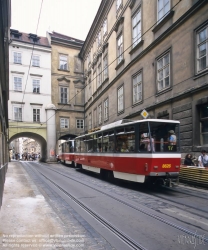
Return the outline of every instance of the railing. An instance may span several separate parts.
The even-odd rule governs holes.
[[[188,166],[182,165],[180,169],[179,178],[179,180],[180,182],[192,184],[198,186],[208,187],[208,168],[203,168],[192,166]]]
[[[8,163],[6,163],[6,164],[0,167],[0,209],[2,205],[3,194],[4,188],[4,186],[6,174],[8,167]]]

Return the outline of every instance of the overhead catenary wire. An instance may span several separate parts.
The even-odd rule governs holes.
[[[132,45],[138,42],[138,40],[139,40],[149,31],[163,19],[166,14],[167,16],[167,12],[163,17],[160,17],[162,18],[158,20],[148,29],[133,43],[122,52],[122,55],[128,50],[132,48]],[[91,84],[97,77],[98,79],[98,76],[103,74],[104,70],[104,69],[99,73],[101,74],[96,75],[96,77],[91,80],[91,81],[87,83],[89,84],[85,84],[84,88],[80,91],[86,90],[84,89]],[[76,97],[80,92],[76,94],[68,101],[68,102],[62,105],[63,106],[58,109],[58,111],[60,111]],[[108,68],[109,68],[109,66],[113,64],[118,58],[117,56],[111,63],[109,63],[105,69]],[[169,12],[175,8],[182,0],[179,0],[170,10]],[[44,122],[41,124],[46,123],[47,123],[48,120],[52,118],[55,114],[54,114],[50,117]],[[152,96],[147,97],[149,98],[143,99],[145,100],[151,98]],[[123,110],[130,108],[128,107]],[[112,116],[114,115],[116,114],[112,114]]]
[[[20,103],[23,103],[26,89],[28,81],[29,74],[31,66],[31,65],[33,54],[35,43],[35,41],[33,41],[32,53],[30,58],[30,62],[27,74],[26,82],[25,87],[23,93],[22,102]],[[42,9],[43,0],[41,2],[41,4],[39,12],[38,20],[36,28],[36,36],[37,34],[37,33],[39,25],[40,18]],[[17,133],[18,131],[18,122],[22,122],[22,120],[20,121],[17,120]],[[23,104],[21,104],[21,107],[23,107]]]
[[[122,52],[122,55],[128,50],[133,47],[131,46],[136,43],[150,30],[156,25],[157,25],[158,22],[164,18],[164,16],[159,20],[158,20],[148,29],[133,43]],[[101,73],[102,75],[104,71],[104,70],[114,63],[117,59],[119,57],[117,57],[110,63],[105,68],[105,69],[100,72],[100,74],[99,74],[89,82],[87,83],[89,84],[85,84],[84,88],[80,91],[86,90],[84,89],[95,80]],[[68,103],[62,104],[64,105],[57,110],[60,111],[76,97],[80,92],[76,94],[67,102]],[[52,115],[52,116],[48,118],[45,122],[43,122],[40,124],[41,126],[46,123],[47,123],[48,120],[52,118],[55,114]],[[170,11],[174,9],[182,0],[179,0],[170,10]],[[153,96],[150,96],[144,99],[145,101]],[[192,77],[185,79],[187,80],[193,77],[191,76]],[[175,85],[182,83],[180,82],[176,84]],[[123,110],[130,108],[128,107]],[[37,130],[37,132],[39,128],[41,128],[40,126]],[[29,76],[29,72],[28,70],[28,74]],[[116,114],[112,114],[112,116],[114,115]],[[184,79],[182,82],[185,81]],[[168,13],[164,14],[167,15],[167,14]],[[40,14],[39,17],[40,19]],[[34,47],[33,48],[34,50]],[[32,60],[32,57],[31,58]]]

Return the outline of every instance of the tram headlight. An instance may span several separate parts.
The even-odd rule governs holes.
[[[180,166],[176,166],[174,167],[178,169],[179,167]]]
[[[154,166],[154,169],[158,169],[158,166]]]

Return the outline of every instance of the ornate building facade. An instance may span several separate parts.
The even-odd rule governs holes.
[[[83,44],[83,41],[67,36],[61,34],[56,32],[48,33],[47,32],[47,36],[50,42],[52,50],[51,57],[51,75],[52,97],[52,102],[56,108],[56,113],[55,117],[56,121],[56,132],[57,146],[64,140],[71,139],[78,135],[84,131],[84,83],[82,61],[78,56],[81,48]],[[58,153],[58,147],[56,151]]]
[[[142,119],[141,113],[143,109],[147,110],[150,118],[165,119],[175,119],[181,121],[180,140],[181,148],[183,153],[190,152],[197,155],[202,148],[208,149],[208,52],[208,20],[207,16],[208,8],[208,1],[186,0],[181,1],[175,0],[161,1],[157,0],[102,0],[102,1],[82,49],[80,55],[83,59],[85,79],[85,130],[88,131],[109,123],[122,119]]]

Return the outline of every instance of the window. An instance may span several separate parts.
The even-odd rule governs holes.
[[[102,107],[100,104],[98,107],[98,123],[101,124],[102,122]]]
[[[76,122],[76,127],[79,128],[83,129],[84,127],[84,120],[82,119],[77,119]]]
[[[107,98],[104,102],[104,120],[105,122],[108,118],[108,105],[109,107],[108,103],[108,99]]]
[[[87,61],[88,65],[89,66],[91,62],[91,59],[90,52],[87,57]]]
[[[34,79],[33,80],[33,93],[40,93],[40,80]]]
[[[69,128],[69,119],[67,118],[60,118],[60,128]]]
[[[135,47],[141,40],[141,10],[140,10],[133,16],[132,21],[132,30],[133,28],[132,35],[133,35],[132,40],[133,47]]]
[[[101,44],[101,30],[98,34],[98,46],[102,45]]]
[[[117,52],[118,60],[118,64],[122,61],[123,57],[123,35],[121,34],[117,40]]]
[[[119,112],[123,111],[124,107],[123,98],[123,86],[119,88],[118,91],[118,112]]]
[[[20,77],[14,77],[14,90],[17,91],[22,91],[22,78]]]
[[[67,70],[68,68],[67,61],[68,57],[64,55],[60,55],[59,58],[59,69],[63,70]]]
[[[97,123],[97,109],[98,108],[94,109],[94,117],[93,115],[94,121],[94,127],[96,128],[98,126]]]
[[[142,100],[142,76],[140,72],[138,75],[137,73],[137,75],[133,77],[133,104],[135,104]]]
[[[64,104],[67,104],[68,100],[68,88],[66,87],[60,87],[60,102]]]
[[[15,52],[13,53],[14,59],[14,63],[19,64],[21,64],[21,53],[17,52]]]
[[[168,53],[164,55],[164,56],[157,60],[157,77],[158,91],[160,91],[169,87],[170,87],[170,53]]]
[[[208,59],[207,61],[208,55],[208,24],[206,27],[201,30],[197,33],[197,71],[199,72],[208,68]]]
[[[40,60],[39,56],[35,55],[33,55],[32,58],[32,66],[34,66],[39,67],[40,65]]]
[[[158,21],[161,21],[165,16],[166,15],[169,13],[170,9],[170,0],[158,0]]]
[[[104,36],[107,32],[107,20],[106,18],[103,24],[103,34]]]
[[[92,94],[92,86],[91,79],[90,77],[88,83],[89,91],[89,95],[88,99],[91,98]]]
[[[101,64],[99,64],[98,67],[98,87],[101,85],[102,81],[102,77],[101,68]]]
[[[116,3],[116,9],[118,10],[121,5],[121,1],[123,0],[117,0]]]
[[[14,107],[14,120],[17,121],[22,121],[22,108],[18,107]]]
[[[89,130],[92,129],[92,116],[90,112],[89,117]]]
[[[103,59],[103,65],[104,69],[103,70],[103,76],[104,80],[108,78],[108,65],[107,54]]]
[[[33,109],[33,122],[40,122],[40,109]]]
[[[200,109],[200,127],[201,145],[208,145],[208,104],[201,106]]]

